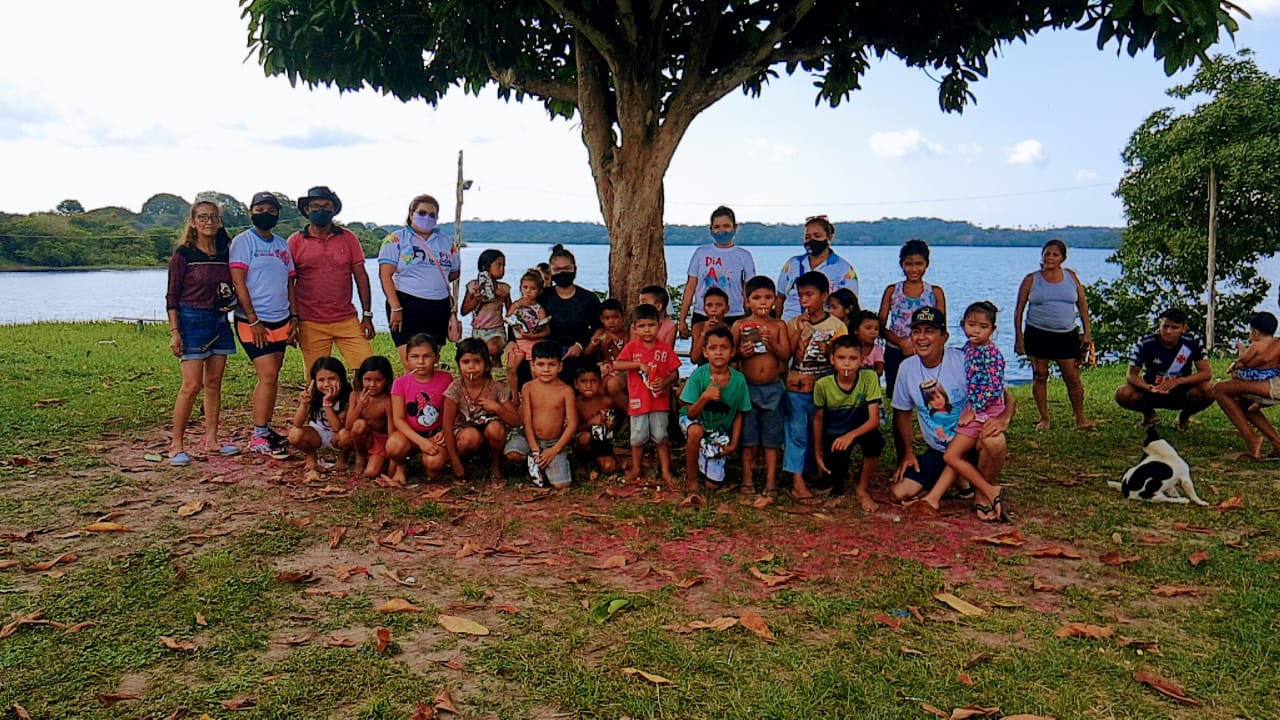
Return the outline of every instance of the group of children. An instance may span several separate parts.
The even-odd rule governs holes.
[[[882,315],[861,308],[854,294],[844,289],[829,294],[830,282],[821,272],[806,272],[794,283],[802,314],[786,322],[774,316],[777,289],[770,278],[758,275],[745,283],[745,315],[729,322],[727,293],[709,287],[702,308],[705,319],[693,326],[690,359],[698,366],[681,386],[675,324],[667,312],[668,292],[661,286],[645,287],[627,325],[625,308],[617,298],[601,302],[598,328],[583,351],[590,362],[577,364],[572,377],[563,377],[563,348],[547,339],[548,316],[537,300],[548,280],[538,267],[520,276],[520,298],[512,299],[505,276],[505,258],[495,249],[480,254],[478,277],[468,283],[461,311],[473,314],[473,336],[456,344],[457,376],[437,368],[440,347],[429,335],[414,336],[406,346],[406,375],[394,378],[389,360],[376,355],[362,364],[349,385],[341,362],[321,357],[310,369],[311,382],[302,394],[289,441],[305,453],[307,473],[318,472],[317,449],[330,446],[354,453],[364,477],[387,475],[393,484],[404,484],[406,459],[418,453],[429,476],[448,470],[457,478],[466,476],[464,458],[485,449],[492,482],[502,482],[502,458],[525,464],[533,483],[563,489],[571,483],[570,455],[575,453],[608,474],[625,467],[630,481],[639,478],[647,444],[653,442],[661,480],[694,493],[725,484],[725,459],[740,453],[744,494],[755,494],[757,469],[763,466],[765,496],[777,495],[779,464],[791,477],[791,494],[801,502],[814,497],[810,480],[836,494],[845,493],[855,446],[863,453],[855,492],[862,508],[875,509],[868,490],[885,443],[881,430],[886,336],[900,361],[912,351],[897,314],[909,314],[921,303],[900,301],[941,298],[943,293],[920,280],[928,261],[928,247],[916,240],[900,258],[907,280],[886,289]],[[981,422],[999,413],[1003,389],[1003,360],[991,339],[997,310],[988,302],[968,308],[962,323],[970,342],[965,351],[972,393],[951,461],[966,479],[978,473],[963,457],[976,440]],[[672,473],[669,437],[674,426],[685,433],[684,482]],[[630,455],[621,463],[612,440],[626,417]],[[528,362],[531,379],[520,387],[516,368]],[[506,367],[506,383],[492,377],[497,366]],[[881,331],[885,309],[889,326],[900,333]]]

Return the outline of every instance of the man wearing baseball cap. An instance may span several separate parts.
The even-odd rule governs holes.
[[[936,515],[942,498],[956,479],[954,471],[947,467],[943,457],[948,444],[955,437],[958,420],[968,403],[964,354],[960,348],[946,348],[948,335],[945,313],[937,308],[925,306],[912,313],[910,338],[916,353],[902,362],[893,392],[894,432],[898,446],[902,448],[891,491],[898,501],[920,498],[910,506],[913,511]],[[1004,412],[986,421],[977,445],[977,467],[986,479],[994,485],[1006,458],[1005,430],[1014,415],[1014,400],[1006,389]],[[912,414],[914,410],[927,447],[922,455],[917,456],[913,447]],[[989,503],[995,498],[981,498]]]
[[[349,368],[355,369],[372,354],[371,340],[375,332],[372,322],[371,293],[363,249],[354,233],[334,223],[333,218],[342,211],[342,203],[338,196],[326,186],[315,186],[297,201],[298,210],[309,220],[308,224],[287,239],[296,268],[296,307],[299,323],[299,343],[306,373],[317,358],[332,355],[335,344]],[[351,287],[354,279],[363,313],[359,317],[351,301]]]

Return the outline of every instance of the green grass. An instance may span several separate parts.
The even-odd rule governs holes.
[[[886,543],[818,578],[789,583],[773,591],[733,581],[755,569],[782,571],[803,563],[813,550],[772,546],[772,560],[750,539],[867,523],[848,507],[830,510],[835,526],[777,507],[758,510],[721,496],[699,509],[635,498],[600,501],[598,487],[585,487],[522,510],[476,501],[461,488],[436,501],[366,486],[348,498],[304,503],[272,485],[189,486],[220,504],[219,514],[180,519],[159,498],[170,481],[199,473],[129,473],[102,466],[102,452],[166,425],[178,379],[163,327],[76,324],[0,327],[0,458],[43,458],[33,466],[0,464],[0,531],[40,529],[35,543],[0,540],[0,558],[30,564],[75,548],[83,557],[50,573],[0,570],[0,619],[37,610],[62,623],[92,620],[97,625],[70,636],[51,626],[25,626],[0,641],[0,708],[20,703],[35,717],[158,718],[182,707],[217,718],[403,718],[447,687],[468,716],[523,718],[542,711],[582,717],[707,718],[922,717],[922,701],[945,709],[973,704],[1060,718],[1280,718],[1280,592],[1280,564],[1256,559],[1279,545],[1275,465],[1240,466],[1221,457],[1240,446],[1222,413],[1211,408],[1188,433],[1165,432],[1192,465],[1201,494],[1214,503],[1243,492],[1245,509],[1227,512],[1121,501],[1106,485],[1136,459],[1143,431],[1110,401],[1124,368],[1100,368],[1086,373],[1089,415],[1106,421],[1095,433],[1075,433],[1060,380],[1049,386],[1054,429],[1035,433],[1029,387],[1014,389],[1020,412],[1010,432],[1011,458],[1002,479],[1028,545],[1018,550],[979,548],[962,536],[953,550],[977,558],[975,574],[961,582]],[[461,542],[559,538],[561,532],[621,544],[627,554],[684,578],[694,571],[650,560],[671,544],[707,545],[707,566],[726,575],[689,590],[586,567],[600,555],[592,544],[543,549],[566,565],[523,570],[501,558],[452,558]],[[55,538],[94,519],[119,499],[150,499],[166,513],[134,532],[110,537]],[[325,566],[327,530],[345,524],[345,562],[414,572],[419,588],[358,576],[340,585]],[[746,608],[765,616],[777,640],[768,644],[743,628],[678,635],[661,627],[741,613]],[[446,545],[409,552],[373,547],[367,537],[409,525],[423,528]],[[1154,643],[1158,654],[1110,640],[1054,639],[1052,632],[1071,620],[1115,627],[1116,636]],[[1205,704],[1195,708],[1176,704],[1130,679],[1140,669],[1168,676]],[[230,363],[224,396],[230,413],[243,412],[253,376],[242,354]],[[221,526],[241,505],[260,509],[231,533],[200,546],[174,542],[188,533]],[[435,623],[440,612],[475,618],[494,631],[481,639],[446,634]],[[138,676],[146,680],[144,697],[107,708],[95,698]],[[958,617],[932,598],[947,589],[988,609],[981,618]],[[1086,560],[1035,560],[1023,551],[1051,544],[1071,545]],[[276,574],[307,565],[322,579],[313,586],[282,583]],[[385,616],[376,609],[389,597],[407,597],[424,612]],[[1150,591],[1161,584],[1206,588],[1200,597],[1160,598]],[[291,398],[302,378],[296,353],[289,353],[282,398]],[[590,610],[616,597],[630,604],[602,623]],[[242,693],[257,699],[254,708],[233,713],[217,703]],[[621,671],[630,667],[666,676],[675,686],[656,686]],[[160,635],[197,643],[199,650],[182,654],[161,647]],[[1140,559],[1115,568],[1096,561],[1111,549]],[[380,625],[393,633],[389,651],[378,655],[371,637]],[[1030,592],[1032,577],[1063,585],[1059,593]],[[330,633],[357,639],[354,649],[323,646]],[[285,648],[279,639],[314,632],[309,644]],[[307,594],[311,587],[348,590],[346,598]],[[1211,528],[1207,535],[1176,530],[1178,520]],[[910,516],[903,518],[902,541],[917,542]],[[895,630],[875,620],[881,614],[905,621]],[[1193,567],[1187,557],[1202,549],[1210,560]],[[713,548],[717,538],[739,538],[740,545]],[[512,603],[518,614],[499,614],[494,603]],[[1165,536],[1165,544],[1141,544],[1144,535]],[[589,518],[564,514],[579,505]],[[311,517],[304,528],[285,520]]]

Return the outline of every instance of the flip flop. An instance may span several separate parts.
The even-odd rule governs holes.
[[[183,467],[187,466],[191,463],[192,459],[190,455],[184,451],[169,457],[169,464],[174,467]]]
[[[239,447],[233,444],[223,444],[213,453],[223,457],[230,457],[238,455],[241,452]]]
[[[1003,523],[1009,523],[1013,520],[1004,507],[1002,498],[1003,492],[998,492],[991,502],[992,511],[996,514],[992,521]]]
[[[973,509],[979,520],[983,522],[993,522],[997,519],[991,515],[995,510],[992,506],[974,502]]]

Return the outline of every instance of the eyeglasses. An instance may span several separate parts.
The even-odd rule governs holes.
[[[824,214],[817,215],[806,217],[806,224],[811,223],[816,221],[827,222],[828,220],[828,216]]]
[[[203,214],[199,214],[195,216],[196,222],[208,224],[211,223],[215,224],[220,223],[221,219],[219,215]]]
[[[415,215],[422,217],[438,218],[438,213],[427,211],[418,211]]]

